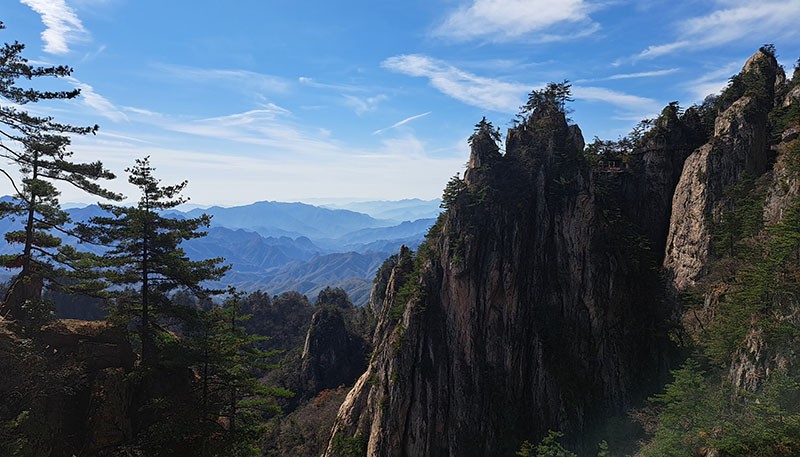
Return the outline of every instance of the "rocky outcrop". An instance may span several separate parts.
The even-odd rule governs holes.
[[[20,338],[8,328],[6,321],[0,322],[0,369],[4,374],[0,383],[0,397],[4,398],[0,414],[4,422],[10,420],[17,424],[11,433],[20,432],[24,439],[17,442],[18,452],[35,456],[70,456],[80,449],[82,455],[95,455],[128,441],[132,435],[131,387],[125,378],[133,366],[134,355],[123,332],[105,322],[92,322],[69,320],[58,320],[45,325],[33,340]]]
[[[656,387],[666,370],[667,339],[661,323],[668,313],[659,299],[659,284],[653,268],[656,259],[644,243],[632,242],[645,235],[619,211],[611,211],[604,195],[625,199],[621,180],[610,176],[600,193],[595,175],[583,159],[583,141],[579,128],[569,125],[557,104],[546,104],[531,111],[525,121],[508,132],[505,156],[494,156],[489,132],[473,134],[471,163],[480,167],[467,169],[464,190],[448,204],[450,209],[415,257],[402,250],[389,279],[374,338],[375,349],[370,364],[342,405],[326,455],[337,455],[337,443],[362,444],[369,456],[409,455],[446,456],[511,455],[525,439],[536,439],[553,428],[575,436],[589,433],[597,418],[621,413]]]
[[[417,455],[440,456],[512,455],[523,440],[536,440],[549,429],[565,431],[566,436],[591,436],[592,428],[611,415],[620,414],[662,385],[674,348],[666,337],[668,322],[680,315],[688,335],[699,340],[730,288],[718,283],[699,306],[681,315],[675,306],[676,292],[685,290],[705,275],[712,252],[712,235],[723,214],[736,202],[729,189],[748,181],[765,193],[764,222],[776,221],[798,191],[797,173],[784,158],[796,149],[797,135],[790,127],[776,133],[775,107],[791,108],[795,95],[768,46],[755,54],[716,102],[682,112],[671,103],[621,163],[595,169],[585,163],[581,130],[568,124],[558,102],[531,107],[520,124],[509,130],[503,155],[490,124],[482,120],[470,140],[471,154],[464,180],[452,179],[445,192],[446,211],[416,255],[404,249],[380,282],[387,286],[373,306],[379,316],[371,362],[341,406],[326,455],[339,455],[343,443],[373,456]],[[770,371],[792,363],[790,356],[777,354],[754,326],[733,361],[728,377],[733,384],[753,392]],[[658,274],[662,264],[667,272],[667,289]]]
[[[340,386],[351,386],[364,371],[370,347],[364,339],[353,331],[352,322],[349,326],[345,319],[352,319],[355,310],[324,304],[313,314],[303,350],[301,376],[305,396],[312,397],[326,389],[334,389]]]
[[[728,88],[721,98],[734,100],[716,118],[713,136],[710,141],[693,152],[686,161],[672,201],[672,214],[667,241],[664,265],[671,276],[673,286],[680,291],[692,285],[704,274],[711,248],[711,228],[729,202],[724,190],[748,177],[755,178],[767,171],[770,156],[768,143],[770,130],[768,115],[773,106],[776,82],[782,72],[773,55],[760,50],[748,60],[738,78],[738,83]]]
[[[772,183],[768,188],[764,210],[764,218],[765,224],[770,225],[776,224],[782,220],[784,211],[800,193],[800,176],[792,163],[792,156],[797,157],[800,153],[800,123],[789,122],[784,125],[778,125],[776,143],[772,147],[773,152],[778,156],[768,179]],[[792,112],[800,112],[800,68],[799,66],[782,100],[778,100],[777,117]]]
[[[665,107],[652,128],[646,133],[631,155],[628,166],[631,172],[620,176],[624,196],[621,208],[629,220],[635,224],[649,243],[651,249],[657,256],[657,262],[661,262],[672,214],[672,199],[687,157],[707,140],[707,134],[695,107],[691,107],[681,114],[676,102]]]

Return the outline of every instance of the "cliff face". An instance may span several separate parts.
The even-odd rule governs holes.
[[[345,308],[329,305],[317,305],[321,307],[313,314],[301,357],[301,379],[303,383],[303,395],[313,396],[326,389],[335,389],[340,386],[350,386],[364,372],[369,351],[369,345],[352,327],[356,310],[351,303]]]
[[[769,164],[769,122],[768,115],[774,106],[775,86],[781,82],[783,74],[774,57],[760,50],[748,60],[739,76],[743,80],[741,93],[737,93],[737,86],[727,90],[728,95],[735,99],[715,120],[713,138],[690,155],[686,161],[672,201],[672,220],[670,224],[664,266],[671,273],[673,286],[680,291],[694,284],[698,278],[704,274],[711,248],[712,226],[732,199],[724,191],[747,177],[756,178],[765,172]]]
[[[346,439],[359,441],[369,456],[398,455],[460,456],[513,454],[523,440],[537,438],[551,428],[578,435],[590,431],[593,419],[621,413],[656,386],[664,373],[669,346],[662,323],[666,315],[655,270],[657,256],[650,251],[645,235],[658,230],[633,224],[619,209],[627,197],[626,186],[646,185],[646,178],[627,185],[621,173],[592,170],[583,157],[583,139],[577,126],[569,126],[559,107],[546,104],[532,111],[523,123],[509,131],[505,155],[500,154],[489,130],[479,129],[471,139],[472,154],[464,182],[454,180],[445,192],[448,209],[415,259],[403,250],[389,280],[374,340],[375,351],[366,373],[361,377],[340,410],[327,455],[337,455],[337,447]],[[685,155],[684,144],[679,152],[667,144],[660,153]],[[662,186],[669,188],[674,171],[669,170]],[[652,216],[664,226],[664,214]]]
[[[482,120],[471,139],[471,155],[464,178],[451,180],[443,199],[448,208],[416,255],[402,250],[383,289],[373,293],[373,305],[379,317],[370,364],[340,409],[326,456],[340,455],[343,444],[372,456],[407,455],[454,456],[511,455],[524,439],[537,439],[550,429],[585,437],[605,418],[622,413],[663,385],[674,347],[667,336],[668,317],[680,314],[674,298],[707,273],[716,227],[739,196],[731,190],[745,184],[765,189],[764,222],[777,221],[800,187],[783,156],[795,143],[799,129],[783,128],[775,140],[775,107],[791,108],[798,97],[770,52],[758,51],[714,104],[690,109],[683,114],[671,103],[621,163],[588,164],[580,129],[565,120],[563,105],[543,103],[527,112],[522,123],[508,131],[504,155],[496,143],[497,133]],[[744,388],[752,378],[789,360],[771,352],[755,328],[732,360],[729,379]],[[726,287],[721,284],[705,297],[706,308],[693,310],[692,320],[703,324],[713,316],[714,303],[725,299]],[[666,272],[666,287],[659,273]]]
[[[71,456],[77,448],[85,455],[96,455],[131,439],[133,427],[132,388],[126,378],[134,364],[134,355],[123,333],[106,323],[69,320],[60,320],[47,324],[37,336],[37,342],[20,338],[8,328],[8,322],[0,319],[0,370],[3,374],[0,384],[0,395],[3,399],[0,414],[5,434],[0,450],[15,455],[50,456]],[[7,439],[21,432],[30,438],[13,441]]]

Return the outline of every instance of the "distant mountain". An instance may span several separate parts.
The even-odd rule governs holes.
[[[362,213],[346,210],[323,208],[301,203],[292,203],[263,201],[249,205],[227,208],[217,206],[205,209],[197,209],[184,213],[189,217],[196,217],[204,213],[213,216],[212,225],[238,229],[244,229],[257,232],[264,236],[284,235],[289,236],[306,236],[310,238],[337,238],[351,232],[365,228],[384,227],[394,225],[393,221],[379,220]]]
[[[274,294],[289,290],[295,290],[306,295],[314,296],[326,286],[342,287],[347,292],[354,304],[361,305],[366,303],[371,288],[372,280],[377,269],[391,253],[383,252],[374,252],[363,254],[354,252],[323,255],[303,262],[298,261],[290,263],[278,269],[274,270],[265,284],[265,289]]]
[[[222,227],[211,227],[206,237],[186,241],[182,245],[188,256],[195,260],[218,257],[222,257],[238,271],[249,272],[263,272],[268,269],[284,265],[292,261],[303,261],[319,255],[322,251],[307,238],[301,237],[294,239],[287,237],[263,237],[256,233],[238,229],[234,230]]]
[[[366,303],[375,271],[385,258],[397,252],[402,244],[416,249],[435,219],[421,219],[397,224],[388,220],[379,220],[364,214],[348,210],[320,208],[300,203],[257,202],[251,205],[229,208],[193,209],[187,212],[175,210],[164,213],[177,218],[196,217],[204,213],[212,215],[212,225],[206,237],[186,241],[181,246],[193,260],[222,257],[232,268],[217,286],[235,285],[245,291],[264,290],[272,295],[291,289],[313,297],[325,286],[340,286],[349,293],[353,302],[360,305]],[[98,205],[91,205],[66,209],[74,222],[84,222],[95,216],[108,215]],[[0,221],[0,233],[21,229],[21,222],[3,217]],[[0,239],[0,254],[18,252],[19,246],[11,246]],[[79,249],[100,253],[102,248],[84,244]],[[8,279],[15,271],[1,270],[0,279]],[[66,238],[64,242],[71,245],[78,245],[77,240]],[[404,202],[406,208],[422,201],[409,201]]]
[[[429,218],[427,219],[419,219],[412,222],[410,221],[402,222],[401,224],[389,227],[373,228],[367,228],[354,231],[343,236],[338,240],[344,245],[349,245],[361,243],[370,243],[380,240],[390,240],[414,238],[423,238],[428,229],[434,224],[436,218]]]
[[[436,218],[442,210],[440,207],[441,199],[428,200],[414,199],[405,199],[396,201],[368,201],[345,203],[323,205],[323,207],[334,209],[344,209],[367,214],[376,219],[385,219],[399,221],[412,221],[420,219],[432,218]]]

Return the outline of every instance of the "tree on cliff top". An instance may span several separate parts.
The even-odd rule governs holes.
[[[491,122],[487,121],[485,116],[475,125],[473,133],[468,139],[468,143],[471,145],[479,138],[487,137],[496,143],[501,141],[501,135],[499,127],[495,128]]]
[[[575,100],[571,96],[571,83],[566,80],[559,83],[554,82],[548,83],[546,87],[540,90],[533,90],[529,95],[527,103],[520,108],[522,115],[531,114],[544,109],[549,110],[554,109],[567,114],[566,104]]]
[[[0,108],[0,156],[19,167],[19,179],[15,179],[7,169],[0,169],[16,191],[12,201],[0,203],[0,216],[17,216],[22,222],[22,227],[4,235],[8,243],[21,245],[21,252],[0,256],[0,265],[21,270],[5,295],[1,313],[25,321],[40,313],[41,292],[45,280],[53,283],[86,268],[87,256],[68,246],[63,246],[60,239],[54,232],[67,233],[68,215],[59,207],[57,182],[66,183],[92,195],[113,200],[120,200],[122,196],[109,191],[95,182],[100,179],[114,179],[114,175],[99,162],[84,163],[71,160],[73,152],[69,150],[72,135],[95,134],[97,126],[80,127],[56,122],[52,117],[33,115],[19,107],[44,100],[68,100],[79,96],[79,89],[59,91],[44,91],[18,85],[19,81],[50,77],[59,78],[68,77],[73,69],[65,66],[33,67],[22,55],[25,45],[16,42],[0,47],[0,95],[6,102]],[[0,30],[5,28],[0,21]]]

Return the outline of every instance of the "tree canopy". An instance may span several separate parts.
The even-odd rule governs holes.
[[[24,322],[41,313],[41,293],[46,281],[52,284],[64,286],[68,283],[75,288],[78,273],[92,257],[63,244],[60,236],[73,234],[68,228],[69,216],[60,209],[58,183],[73,186],[91,195],[110,200],[121,200],[122,196],[108,190],[96,182],[102,179],[112,179],[116,177],[98,161],[86,162],[75,161],[70,147],[73,136],[95,133],[99,126],[75,126],[55,121],[52,117],[30,114],[23,106],[44,100],[70,100],[80,95],[79,89],[52,91],[23,86],[20,82],[43,78],[63,78],[69,76],[73,69],[65,66],[34,66],[22,55],[25,45],[16,42],[4,44],[0,51],[0,95],[7,103],[0,104],[0,140],[0,157],[18,167],[18,172],[0,168],[15,190],[12,201],[0,203],[0,216],[17,216],[22,223],[20,228],[6,233],[5,238],[9,243],[21,246],[20,251],[0,257],[3,266],[21,270],[5,295],[2,312]]]

